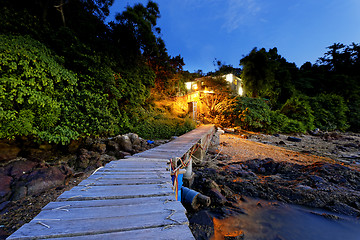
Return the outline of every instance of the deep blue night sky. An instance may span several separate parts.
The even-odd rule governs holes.
[[[345,44],[360,43],[360,0],[354,0],[154,0],[160,7],[161,17],[158,21],[158,25],[162,30],[162,36],[170,55],[175,56],[180,54],[184,59],[185,63],[184,69],[193,72],[201,68],[205,73],[216,69],[212,62],[216,59],[239,68],[239,60],[250,52],[254,47],[267,49],[277,47],[278,53],[284,57],[290,62],[294,62],[299,67],[308,60],[313,63],[327,51],[326,47],[338,42]],[[133,6],[136,2],[146,4],[148,0],[136,1],[116,0],[111,9],[111,14],[108,20],[112,20],[116,12],[124,11],[126,5]]]

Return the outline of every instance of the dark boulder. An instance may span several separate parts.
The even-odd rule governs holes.
[[[40,193],[55,187],[61,186],[65,184],[65,180],[69,172],[64,169],[63,172],[59,167],[53,166],[52,167],[36,170],[29,174],[29,175],[26,180],[27,181],[26,185],[27,189],[27,195],[37,195]],[[65,170],[65,174],[64,171]]]
[[[14,179],[10,176],[5,175],[0,173],[0,202],[4,202],[2,201],[7,200],[11,193],[11,184],[13,180]]]
[[[287,139],[288,141],[295,142],[300,142],[303,140],[300,138],[294,137],[290,137],[290,135]]]
[[[201,210],[193,215],[189,220],[190,226],[194,235],[195,239],[210,239],[214,234],[213,216],[211,214],[208,210]]]
[[[21,160],[12,162],[7,165],[7,167],[9,170],[9,176],[10,174],[13,178],[17,179],[21,177],[23,175],[30,172],[33,168],[39,164],[37,162],[29,161],[25,159],[23,159]]]
[[[118,144],[120,149],[127,152],[132,152],[133,148],[132,142],[131,141],[129,137],[130,136],[124,135],[118,135],[120,136],[116,136],[114,139]]]

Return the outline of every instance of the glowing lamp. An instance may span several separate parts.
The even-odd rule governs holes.
[[[186,81],[185,86],[187,90],[191,90],[191,87],[192,83],[191,82],[187,82]]]

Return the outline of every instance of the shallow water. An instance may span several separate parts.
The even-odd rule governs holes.
[[[356,219],[338,215],[341,219],[335,220],[326,218],[320,214],[335,214],[326,211],[310,209],[298,206],[275,202],[246,198],[246,201],[239,202],[238,206],[244,210],[246,214],[241,214],[220,220],[214,218],[214,224],[215,232],[212,240],[224,239],[224,236],[231,236],[238,235],[243,231],[245,240],[360,240],[360,221]],[[315,211],[320,215],[314,214]]]

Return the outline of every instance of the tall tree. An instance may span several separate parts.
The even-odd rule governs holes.
[[[258,50],[255,47],[249,54],[240,60],[240,65],[243,66],[241,77],[245,88],[245,92],[252,97],[257,97],[266,95],[269,90],[271,84],[274,80],[274,72],[275,66],[273,61],[269,58],[269,54],[267,52],[264,48]]]

